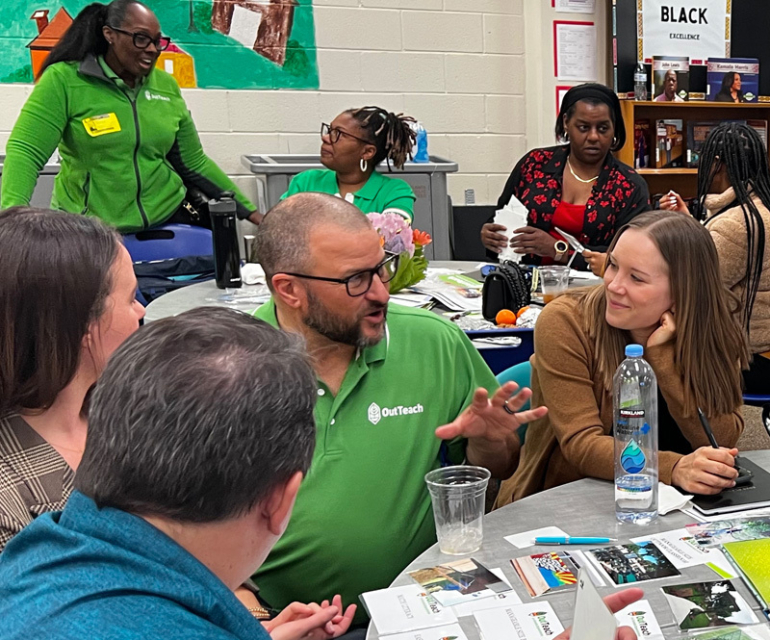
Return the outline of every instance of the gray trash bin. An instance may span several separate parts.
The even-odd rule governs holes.
[[[51,201],[55,178],[59,171],[60,167],[58,162],[49,161],[40,173],[37,184],[31,199],[31,206],[41,208],[49,208]],[[5,159],[5,154],[0,154],[0,186],[2,179],[2,172]]]
[[[393,170],[392,175],[409,183],[417,197],[414,212],[414,227],[427,232],[432,236],[434,242],[426,248],[426,256],[431,260],[450,260],[449,218],[451,214],[447,191],[447,173],[458,171],[458,164],[432,155],[430,163],[407,162],[402,170]],[[323,168],[319,155],[285,154],[254,154],[242,156],[243,163],[257,176],[260,210],[265,211],[276,204],[288,188],[289,181],[295,175],[305,170]],[[382,173],[389,174],[387,164],[383,162],[376,169]]]

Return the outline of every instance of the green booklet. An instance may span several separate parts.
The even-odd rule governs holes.
[[[724,553],[744,579],[747,585],[762,607],[765,616],[770,617],[770,561],[770,538],[764,538],[750,541],[728,542],[723,545]]]

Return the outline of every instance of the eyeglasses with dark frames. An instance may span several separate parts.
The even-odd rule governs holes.
[[[166,36],[159,36],[158,38],[154,39],[145,34],[137,32],[131,32],[118,28],[110,26],[109,28],[115,31],[132,37],[133,43],[136,48],[144,50],[152,43],[153,43],[158,51],[165,51],[171,45],[171,38]]]
[[[370,290],[373,280],[375,274],[379,277],[382,283],[386,284],[394,278],[398,269],[399,259],[399,255],[390,252],[386,252],[386,258],[378,265],[372,269],[365,270],[354,274],[344,279],[316,276],[289,272],[281,272],[283,274],[305,279],[314,280],[339,284],[344,284],[348,295],[352,297],[358,297],[364,295]]]
[[[359,137],[335,127],[333,129],[328,123],[322,123],[321,128],[321,136],[328,136],[332,145],[339,141],[340,136],[346,136],[354,139],[366,144],[373,144],[372,142],[363,138]]]

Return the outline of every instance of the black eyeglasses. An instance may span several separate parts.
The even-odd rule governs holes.
[[[321,136],[328,136],[332,145],[334,144],[339,140],[340,136],[344,135],[364,143],[367,144],[374,144],[370,141],[359,137],[337,128],[332,128],[328,123],[322,123],[321,128]]]
[[[315,276],[303,274],[287,272],[280,272],[286,275],[307,279],[334,283],[337,284],[345,284],[348,295],[352,297],[358,297],[366,294],[371,287],[374,275],[377,274],[383,284],[390,282],[395,276],[398,269],[399,255],[394,253],[386,252],[386,258],[378,265],[372,269],[359,272],[343,279]]]
[[[127,35],[132,36],[134,47],[144,50],[152,43],[158,51],[164,51],[171,45],[171,37],[159,36],[158,38],[154,39],[145,34],[137,32],[131,32],[111,26],[109,28],[117,32]]]

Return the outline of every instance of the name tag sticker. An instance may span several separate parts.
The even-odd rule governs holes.
[[[121,131],[121,127],[118,119],[115,113],[109,113],[84,119],[82,122],[88,134],[92,137],[96,137]]]

